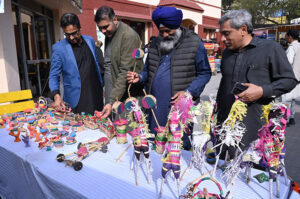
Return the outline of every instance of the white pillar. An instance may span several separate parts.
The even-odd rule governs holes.
[[[0,93],[20,90],[20,80],[18,66],[15,38],[14,29],[13,19],[12,15],[11,0],[5,0],[4,4],[5,12],[0,14],[0,22],[1,26],[0,31]]]

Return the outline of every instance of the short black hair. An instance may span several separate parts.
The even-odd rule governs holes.
[[[81,29],[81,27],[79,19],[77,15],[73,13],[66,13],[62,15],[60,20],[60,24],[61,28],[64,28],[70,25],[76,26],[79,29]]]
[[[95,15],[94,21],[97,23],[101,21],[102,20],[106,19],[107,17],[111,20],[115,17],[115,13],[113,9],[111,7],[105,6],[101,6],[103,7],[100,7],[97,11]]]
[[[291,36],[294,40],[298,40],[299,36],[299,31],[295,29],[289,29],[286,34],[289,36]]]

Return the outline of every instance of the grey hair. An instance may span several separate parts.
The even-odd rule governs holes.
[[[246,10],[242,9],[244,10],[232,10],[228,12],[223,16],[221,18],[219,21],[219,25],[221,25],[225,22],[229,20],[231,20],[230,23],[231,27],[236,28],[234,29],[239,29],[242,25],[246,25],[248,33],[252,33],[253,31],[252,19],[252,15]]]

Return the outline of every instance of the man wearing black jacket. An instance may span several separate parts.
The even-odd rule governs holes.
[[[257,138],[258,129],[262,127],[263,123],[261,119],[262,108],[261,105],[267,104],[277,97],[292,90],[296,86],[297,82],[294,73],[285,53],[281,46],[277,43],[269,40],[256,38],[252,36],[253,27],[251,22],[253,17],[245,10],[234,10],[225,14],[219,21],[222,40],[226,46],[221,64],[221,69],[222,77],[217,96],[218,113],[217,117],[219,125],[226,119],[235,100],[235,96],[231,92],[235,83],[240,82],[249,88],[237,95],[241,100],[247,103],[247,115],[243,122],[246,126],[247,130],[242,139],[243,147],[247,147],[250,143]]]

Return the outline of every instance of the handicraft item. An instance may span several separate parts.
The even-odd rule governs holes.
[[[151,164],[149,156],[150,149],[149,148],[149,144],[147,138],[151,137],[151,134],[149,132],[148,126],[146,122],[146,118],[139,105],[137,99],[136,99],[132,97],[126,100],[126,104],[127,108],[130,111],[128,115],[128,120],[130,123],[129,127],[130,126],[133,130],[128,133],[132,136],[134,149],[134,153],[132,157],[131,166],[131,170],[133,170],[134,162],[134,158],[138,159],[137,160],[136,165],[136,185],[138,185],[138,169],[140,165],[141,161],[141,156],[142,154],[145,158],[146,163],[147,177],[148,183],[150,183],[151,182],[150,173]],[[131,105],[130,109],[128,105],[129,104]]]
[[[178,193],[178,197],[180,192],[180,183],[179,179],[181,168],[180,162],[181,146],[181,139],[186,128],[193,118],[192,114],[191,114],[190,110],[193,105],[192,97],[190,93],[186,92],[184,97],[183,97],[172,106],[169,114],[169,118],[165,128],[166,133],[167,137],[167,143],[165,146],[165,150],[162,159],[163,166],[162,167],[162,176],[161,187],[159,197],[162,197],[163,187],[166,179],[166,175],[172,170],[177,183]]]

